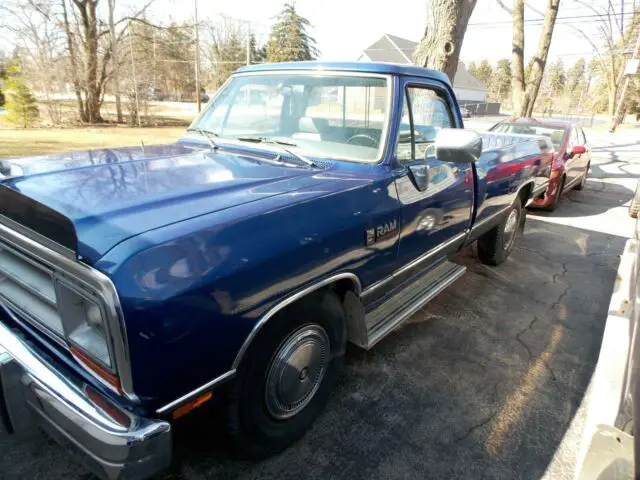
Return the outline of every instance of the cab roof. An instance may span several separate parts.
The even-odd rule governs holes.
[[[373,73],[391,75],[401,75],[428,78],[437,80],[450,86],[450,82],[448,76],[442,72],[413,65],[409,65],[379,62],[333,62],[311,61],[302,61],[300,62],[266,63],[247,66],[239,68],[236,73],[281,71],[286,70],[308,70],[331,71],[343,71],[363,73]]]

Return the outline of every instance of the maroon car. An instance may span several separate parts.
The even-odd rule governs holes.
[[[515,117],[503,121],[493,126],[490,131],[494,132],[505,133],[546,136],[550,138],[555,150],[548,187],[543,194],[534,199],[532,206],[552,211],[556,209],[559,203],[562,193],[572,189],[581,190],[585,184],[591,160],[591,153],[584,132],[580,126],[569,122],[550,119],[523,118]]]

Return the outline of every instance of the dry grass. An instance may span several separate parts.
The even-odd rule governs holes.
[[[184,127],[133,128],[117,126],[108,126],[104,127],[82,127],[58,129],[54,128],[44,129],[0,129],[0,158],[8,158],[38,155],[75,150],[80,150],[96,148],[140,145],[142,139],[146,145],[173,143],[185,132]]]

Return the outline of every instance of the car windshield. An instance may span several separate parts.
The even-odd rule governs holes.
[[[565,132],[565,128],[557,128],[533,124],[511,123],[500,123],[490,130],[497,133],[506,133],[532,135],[539,135],[549,137],[555,148],[557,149],[561,147]]]
[[[190,127],[191,132],[201,130],[215,135],[215,142],[236,141],[249,142],[276,148],[276,142],[285,145],[294,153],[367,162],[376,162],[381,158],[389,119],[389,86],[386,78],[375,76],[355,76],[336,73],[304,72],[271,74],[267,73],[238,75],[232,78],[209,104],[203,113]]]

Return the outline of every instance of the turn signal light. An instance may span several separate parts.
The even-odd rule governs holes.
[[[72,344],[70,346],[70,350],[72,354],[82,365],[93,373],[106,384],[114,389],[118,394],[122,395],[124,394],[119,377],[108,370],[84,352],[79,348]]]
[[[213,396],[212,392],[207,392],[188,403],[184,405],[173,411],[172,416],[174,420],[181,417],[185,415],[194,409],[205,403],[210,400]]]

